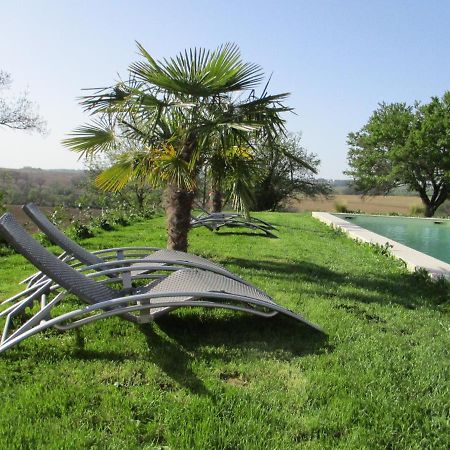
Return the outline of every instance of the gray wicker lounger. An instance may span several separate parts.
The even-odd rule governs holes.
[[[105,275],[110,276],[115,276],[114,269],[132,265],[134,269],[131,273],[131,277],[136,277],[150,269],[144,268],[151,263],[159,268],[157,270],[175,271],[182,267],[197,268],[214,272],[247,284],[244,280],[221,266],[197,255],[183,252],[152,247],[126,247],[107,249],[92,252],[88,251],[65,235],[54,225],[36,205],[30,203],[22,207],[24,211],[30,218],[49,239],[53,243],[63,249],[64,253],[59,257],[65,262],[70,264],[74,267],[80,267],[79,262],[94,270],[112,270]],[[29,287],[37,281],[42,281],[42,274],[38,273],[23,280]]]
[[[251,216],[247,218],[241,213],[212,212],[210,212],[203,207],[203,206],[196,202],[195,206],[202,211],[198,216],[192,217],[192,221],[195,221],[209,219],[223,220],[231,219],[244,220],[251,223],[256,224],[268,230],[278,230],[275,226],[261,219]]]
[[[117,315],[127,320],[138,323],[148,322],[178,307],[193,307],[222,308],[249,313],[264,317],[270,317],[275,313],[280,313],[304,323],[316,330],[323,331],[318,327],[293,312],[274,303],[268,295],[248,285],[221,275],[196,269],[181,269],[162,279],[154,280],[144,287],[115,290],[100,281],[92,280],[98,275],[94,272],[90,278],[74,269],[49,252],[30,236],[11,214],[6,213],[0,219],[0,233],[13,247],[47,276],[49,280],[42,284],[40,288],[0,313],[6,319],[0,344],[0,352],[4,351],[32,335],[51,327],[61,330],[69,330],[100,319]],[[56,308],[69,292],[87,305],[58,315]],[[26,307],[32,307],[37,298],[41,298],[39,311],[18,328],[13,329],[12,319],[24,312]],[[65,302],[65,311],[73,304]]]
[[[209,213],[204,210],[200,215],[191,218],[191,227],[195,227],[204,226],[212,231],[216,231],[223,227],[237,227],[248,228],[254,230],[259,230],[265,233],[267,236],[276,237],[270,230],[277,230],[274,226],[269,223],[254,217],[245,218],[242,214],[236,213]]]

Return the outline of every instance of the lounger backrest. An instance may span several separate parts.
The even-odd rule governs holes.
[[[58,246],[83,263],[87,265],[92,265],[102,263],[105,261],[89,252],[69,238],[54,225],[37,206],[32,203],[28,204],[23,206],[23,210],[49,239],[53,243]]]
[[[23,227],[17,222],[11,214],[7,213],[0,218],[0,233],[11,245],[15,250],[21,254],[36,267],[51,279],[70,292],[74,294],[87,303],[91,304],[112,299],[119,295],[117,292],[104,285],[91,280],[60,260],[41,245],[27,233]]]

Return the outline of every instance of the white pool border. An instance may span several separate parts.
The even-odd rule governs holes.
[[[408,269],[413,272],[417,269],[422,268],[429,272],[432,278],[444,277],[450,281],[450,264],[444,262],[428,255],[406,246],[386,237],[365,229],[355,224],[325,212],[312,212],[312,217],[335,228],[341,229],[353,239],[363,242],[385,246],[387,244],[391,246],[390,251],[393,256],[404,261]]]

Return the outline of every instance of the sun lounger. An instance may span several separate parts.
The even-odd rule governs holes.
[[[262,231],[268,236],[273,237],[277,236],[270,231],[277,229],[272,225],[259,219],[252,217],[246,219],[242,214],[226,213],[203,213],[198,216],[191,218],[191,227],[196,228],[194,227],[204,226],[212,231],[216,231],[223,227],[240,228],[245,228]]]
[[[181,269],[164,278],[155,280],[143,287],[114,290],[103,282],[93,280],[100,275],[95,272],[87,276],[66,264],[35,241],[14,218],[11,214],[7,213],[0,218],[0,233],[13,247],[48,277],[38,289],[1,312],[0,316],[6,317],[0,347],[0,352],[4,351],[33,335],[48,328],[52,327],[62,330],[69,330],[100,319],[117,315],[126,320],[139,323],[145,323],[169,312],[174,308],[187,307],[222,308],[244,312],[268,318],[277,312],[297,320],[319,331],[319,327],[287,309],[278,305],[266,294],[244,283],[212,272],[195,269]],[[39,298],[41,299],[39,311],[17,328],[13,329],[12,319],[21,314]],[[67,294],[74,295],[87,306],[79,308],[73,305],[72,310],[66,311],[74,303],[65,301],[65,313],[58,312],[57,306],[61,304]]]
[[[200,209],[201,213],[197,216],[192,219],[204,219],[208,218],[221,220],[232,219],[242,219],[248,221],[248,222],[257,224],[267,229],[272,230],[278,229],[273,225],[261,219],[251,216],[245,217],[243,214],[239,213],[214,212],[210,212],[203,207],[203,206],[196,202],[195,204],[196,208]]]
[[[151,264],[158,265],[159,270],[175,271],[181,267],[196,268],[206,270],[223,275],[241,282],[245,282],[241,278],[219,265],[199,256],[183,252],[152,247],[129,247],[113,248],[90,252],[72,240],[57,228],[36,205],[31,203],[24,206],[23,210],[38,227],[49,239],[53,243],[63,249],[64,253],[59,258],[76,268],[80,267],[81,263],[94,270],[104,270],[133,265],[134,270],[130,273],[132,277],[136,277],[145,272],[144,266]],[[42,275],[38,273],[23,280],[30,286],[34,283],[41,280]],[[116,275],[114,271],[105,274],[109,276]]]

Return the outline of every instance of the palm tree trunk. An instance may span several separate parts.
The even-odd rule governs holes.
[[[188,247],[188,234],[190,227],[191,213],[194,197],[194,192],[191,192],[173,185],[168,185],[165,191],[165,208],[166,212],[168,237],[167,246],[168,249],[177,250],[186,252]]]
[[[222,194],[220,190],[214,189],[211,194],[212,207],[212,211],[210,212],[217,213],[222,211]]]
[[[165,190],[165,204],[167,223],[167,229],[168,235],[167,248],[186,252],[188,247],[188,234],[190,229],[191,215],[195,192],[170,183]],[[185,141],[181,154],[183,160],[189,162],[192,156],[196,143],[195,136],[191,135]],[[197,175],[199,167],[195,167],[193,178]]]

